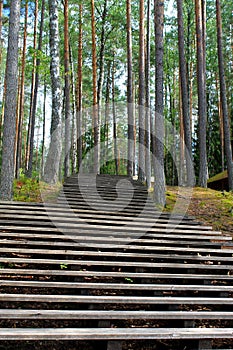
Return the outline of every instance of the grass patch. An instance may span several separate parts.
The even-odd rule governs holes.
[[[218,191],[207,188],[194,187],[193,191],[189,206],[186,214],[193,216],[198,220],[208,225],[212,226],[214,230],[219,230],[224,233],[229,234],[233,236],[233,193],[224,191]],[[172,212],[176,203],[179,198],[178,188],[176,187],[168,186],[166,194],[166,206],[164,210],[168,212]]]
[[[55,185],[50,185],[37,179],[31,179],[23,175],[18,179],[14,180],[13,193],[13,201],[30,202],[51,202],[55,203],[60,190],[62,186],[61,182]]]

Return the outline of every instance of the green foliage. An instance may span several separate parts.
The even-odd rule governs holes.
[[[31,202],[35,202],[40,201],[40,185],[38,180],[34,178],[28,178],[23,174],[21,169],[21,174],[19,178],[14,180],[14,188],[13,186],[14,194],[13,199],[16,201]]]
[[[68,264],[64,263],[61,263],[60,266],[61,269],[67,269],[68,268]]]

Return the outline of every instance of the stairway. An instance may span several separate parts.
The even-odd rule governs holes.
[[[74,175],[66,180],[58,197],[57,203],[36,203],[0,202],[0,328],[0,345],[10,341],[17,341],[17,349],[24,349],[25,342],[34,349],[45,349],[45,342],[53,341],[53,349],[69,348],[95,349],[99,348],[108,350],[165,348],[170,349],[190,349],[231,348],[233,333],[232,323],[233,315],[233,255],[232,238],[221,234],[185,215],[170,215],[156,210],[152,199],[143,184],[124,176],[96,175]]]

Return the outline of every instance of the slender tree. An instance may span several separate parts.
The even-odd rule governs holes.
[[[16,116],[17,98],[18,76],[18,43],[20,23],[20,10],[21,0],[12,0],[10,7],[9,30],[8,39],[6,75],[6,97],[5,101],[4,124],[3,134],[2,151],[2,165],[1,170],[0,193],[0,199],[5,200],[12,200],[14,172],[14,154],[16,130]]]
[[[31,128],[30,132],[29,149],[29,156],[27,173],[28,177],[32,177],[33,163],[33,159],[34,139],[35,125],[36,119],[37,101],[38,97],[39,81],[39,69],[41,62],[40,55],[38,55],[42,50],[42,43],[43,35],[44,23],[45,1],[45,0],[42,1],[41,10],[41,15],[40,26],[38,42],[37,52],[36,57],[36,61],[34,83],[34,89],[32,97],[31,118],[30,128]],[[38,3],[37,5],[37,11],[38,9]]]
[[[150,58],[151,54],[151,31],[150,27],[151,23],[150,21],[151,13],[151,0],[147,0],[147,27],[146,50],[145,73],[145,105],[146,109],[145,114],[145,148],[146,146],[145,155],[145,165],[146,179],[147,187],[150,188],[151,186],[151,154],[150,150],[151,144],[151,126],[150,128],[151,122],[150,89],[150,76],[151,62]]]
[[[70,100],[71,106],[71,148],[70,152],[71,162],[71,173],[74,174],[77,170],[77,124],[76,103],[75,84],[74,63],[72,48],[72,46],[73,45],[69,44],[69,54],[70,74],[70,80],[71,90],[70,92],[71,96]]]
[[[114,152],[115,170],[117,176],[119,173],[119,167],[118,156],[117,137],[117,128],[116,115],[115,96],[115,57],[113,53],[113,57],[112,74],[112,97],[113,121],[113,134]]]
[[[105,143],[104,156],[104,163],[106,164],[108,161],[108,157],[109,139],[109,135],[110,109],[110,100],[111,80],[111,67],[112,63],[109,59],[107,67],[106,91],[105,100],[105,113],[104,132]],[[113,108],[113,113],[115,113],[115,111]]]
[[[199,187],[207,187],[207,159],[206,136],[207,121],[206,104],[206,100],[205,77],[205,57],[203,29],[203,23],[202,0],[195,0],[196,27],[197,49],[197,73],[198,97],[198,111],[199,121],[198,126],[199,132],[198,136],[199,148]]]
[[[3,51],[2,38],[2,33],[3,15],[3,0],[0,0],[0,67],[2,67],[2,55]],[[3,97],[2,100],[1,106],[2,108],[0,112],[0,145],[1,147],[2,138],[2,134],[3,116]],[[0,78],[1,79],[0,82],[1,83],[0,88],[2,84],[2,78]],[[0,73],[2,73],[2,69],[0,69]]]
[[[228,178],[229,189],[233,191],[233,172],[232,151],[231,144],[230,125],[228,113],[227,99],[226,86],[224,66],[223,50],[222,29],[221,5],[220,0],[216,0],[216,13],[217,33],[218,53],[219,75],[220,87],[221,103],[223,120],[224,140],[225,151],[227,164]]]
[[[92,37],[92,62],[93,84],[93,121],[94,143],[94,173],[98,174],[99,172],[100,149],[99,138],[99,124],[98,111],[97,84],[97,63],[96,42],[96,33],[95,8],[95,4],[94,0],[91,0],[91,15]]]
[[[165,184],[164,161],[164,112],[163,89],[163,81],[164,71],[163,64],[164,46],[163,48],[164,40],[163,36],[164,22],[164,1],[159,0],[155,0],[154,4],[155,24],[155,60],[156,58],[155,67],[156,70],[155,75],[155,90],[156,88],[155,97],[155,153],[154,172],[155,176],[154,191],[154,197],[155,201],[158,205],[165,206]]]
[[[41,160],[40,173],[40,177],[43,178],[44,176],[45,155],[45,145],[46,127],[46,105],[47,91],[47,87],[46,78],[44,79],[44,83],[43,106],[43,118],[42,131],[42,135],[41,146],[42,144],[41,151]]]
[[[61,93],[60,70],[59,45],[59,37],[58,10],[58,0],[49,0],[50,28],[50,54],[51,56],[50,71],[52,87],[52,113],[50,135],[50,144],[48,153],[45,165],[44,176],[44,180],[49,183],[57,183],[59,179],[59,170],[61,155],[62,148],[61,137]]]
[[[140,20],[139,27],[140,25],[139,34],[139,166],[138,177],[140,181],[144,181],[145,171],[145,33],[144,24],[145,26],[144,7],[145,7],[144,0],[140,0]]]
[[[183,121],[184,131],[185,153],[186,162],[187,180],[187,185],[191,187],[194,183],[194,176],[192,150],[192,143],[191,130],[189,109],[188,96],[187,71],[186,69],[187,65],[185,57],[184,38],[183,12],[183,0],[177,0],[177,5],[178,27],[178,32],[179,54],[180,80],[181,94],[181,101]]]
[[[134,153],[134,142],[135,138],[134,131],[135,120],[134,113],[134,109],[133,78],[133,66],[132,39],[131,8],[131,0],[126,0],[127,22],[127,102],[128,124],[128,152],[127,173],[129,176],[133,176]]]
[[[82,160],[82,84],[82,76],[83,54],[83,7],[82,2],[80,2],[79,7],[79,27],[78,48],[78,69],[77,74],[76,95],[76,112],[77,134],[77,170],[80,171],[81,164]]]
[[[0,64],[2,64],[2,53],[3,49],[2,40],[2,33],[3,17],[3,0],[0,0]]]
[[[104,0],[103,11],[101,17],[102,22],[101,29],[100,47],[99,60],[99,73],[97,87],[97,101],[99,109],[100,110],[101,101],[102,91],[104,76],[104,68],[105,54],[106,34],[106,23],[108,12],[108,0]]]
[[[33,150],[34,144],[34,139],[35,119],[36,106],[37,100],[37,95],[35,98],[35,94],[38,88],[36,85],[37,63],[37,55],[36,51],[37,47],[37,37],[38,15],[38,0],[35,0],[34,19],[34,24],[33,47],[33,65],[31,81],[30,108],[28,126],[27,142],[26,165],[26,172],[29,177],[31,177],[32,173]]]
[[[28,15],[28,1],[26,1],[25,6],[25,11],[24,28],[23,43],[23,47],[21,63],[21,69],[20,90],[19,110],[18,127],[17,143],[16,148],[16,167],[15,172],[16,178],[18,178],[20,174],[20,169],[22,166],[22,134],[24,110],[24,102],[25,98],[24,94],[25,78],[25,73],[26,55],[27,33],[28,27],[27,29]]]
[[[70,96],[70,64],[69,41],[69,2],[68,0],[64,0],[64,58],[65,80],[65,85],[64,89],[65,99],[65,146],[64,169],[64,176],[68,178],[70,171],[70,135],[71,119]]]

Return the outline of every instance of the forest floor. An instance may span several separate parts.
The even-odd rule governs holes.
[[[218,230],[225,234],[229,234],[233,236],[233,192],[218,191],[214,190],[195,187],[192,192],[189,205],[186,214],[193,216],[198,220],[204,223],[213,227],[213,230]],[[179,198],[179,191],[177,187],[173,187],[169,186],[167,189],[166,198],[167,202],[166,206],[165,211],[172,212],[174,206]]]

